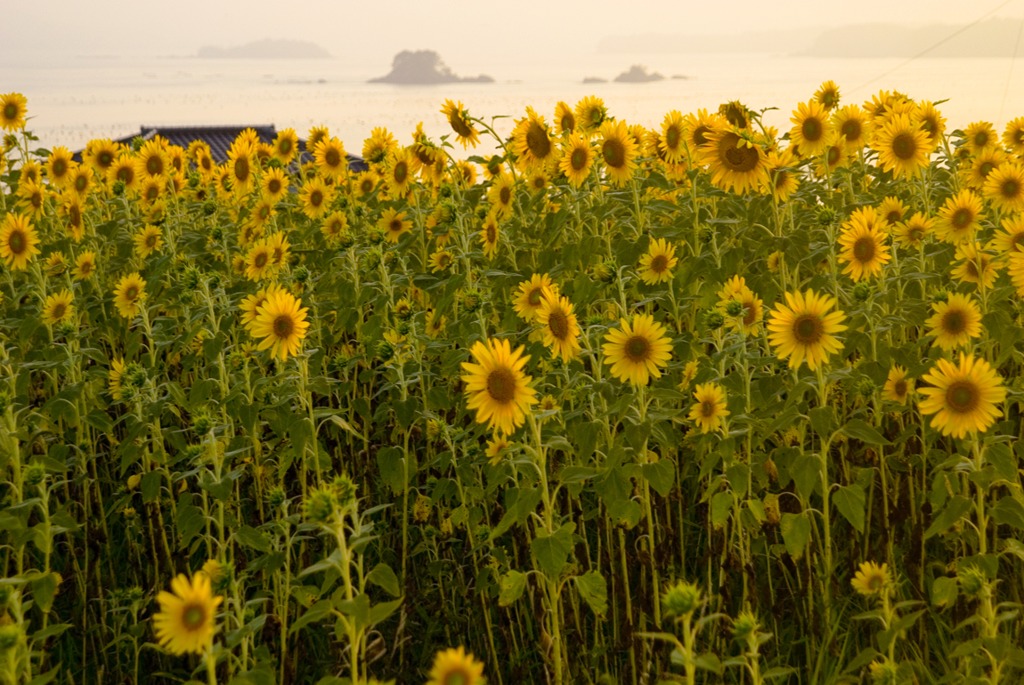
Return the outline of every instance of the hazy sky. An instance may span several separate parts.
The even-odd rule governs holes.
[[[855,3],[809,2],[802,0],[729,0],[722,2],[679,0],[632,0],[625,2],[602,0],[516,0],[507,3],[436,0],[174,0],[155,2],[148,0],[37,0],[29,2],[5,0],[0,23],[0,83],[4,62],[103,54],[123,56],[192,55],[203,45],[231,46],[263,38],[303,39],[317,43],[339,58],[386,64],[399,49],[436,49],[456,71],[471,73],[473,56],[487,55],[488,64],[592,54],[599,40],[610,35],[654,33],[683,34],[728,34],[767,29],[817,28],[878,21],[920,24],[970,22],[987,15],[1024,17],[1024,0],[927,0],[859,0]]]

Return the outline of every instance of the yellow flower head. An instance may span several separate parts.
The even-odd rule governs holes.
[[[830,355],[841,350],[844,344],[834,335],[846,330],[845,315],[842,311],[829,312],[836,304],[835,298],[825,294],[820,295],[811,290],[801,293],[785,293],[786,304],[778,304],[772,312],[768,325],[770,342],[780,359],[788,359],[790,368],[797,368],[806,360],[810,370],[816,370],[819,365],[825,363]]]
[[[171,581],[171,592],[161,591],[156,598],[161,610],[153,618],[154,631],[158,642],[172,653],[178,655],[189,653],[200,654],[211,649],[215,628],[216,610],[224,598],[213,596],[209,575],[197,573],[190,581],[185,575],[181,574]]]
[[[466,373],[462,376],[467,397],[467,408],[476,411],[476,422],[487,423],[489,428],[509,435],[523,424],[532,405],[537,402],[536,390],[529,386],[532,377],[525,374],[524,367],[530,356],[524,356],[522,346],[513,351],[507,339],[488,339],[486,343],[477,341],[470,350],[476,362],[463,362],[461,366]]]
[[[620,328],[612,329],[605,337],[605,342],[602,348],[605,358],[604,363],[611,367],[611,373],[622,382],[628,382],[635,386],[647,385],[651,377],[660,378],[662,371],[672,356],[671,341],[664,326],[656,322],[651,315],[636,314],[631,321],[620,319]]]
[[[1003,412],[999,405],[1005,400],[1006,392],[1002,377],[985,359],[961,354],[958,365],[946,359],[938,359],[935,366],[922,378],[932,387],[919,388],[919,393],[925,397],[918,402],[921,414],[934,415],[930,424],[944,435],[962,438],[969,434],[986,431]]]
[[[298,354],[302,342],[306,335],[309,324],[307,320],[307,308],[301,307],[301,301],[286,290],[279,290],[267,295],[266,301],[257,308],[257,315],[250,328],[253,337],[262,339],[258,346],[259,350],[270,349],[271,357],[283,361],[287,360],[288,356]]]

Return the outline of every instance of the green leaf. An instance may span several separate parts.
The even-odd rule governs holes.
[[[391,446],[382,448],[377,452],[376,459],[381,476],[385,484],[396,494],[403,492],[406,484],[406,459],[401,448]]]
[[[821,437],[826,439],[830,437],[835,430],[837,421],[834,409],[830,406],[817,407],[809,411],[809,417],[811,425],[815,432]]]
[[[236,541],[240,544],[257,550],[268,554],[271,550],[271,546],[269,541],[263,533],[251,526],[243,525],[234,534]]]
[[[675,467],[674,462],[669,459],[661,459],[658,461],[641,465],[641,472],[643,476],[661,497],[667,496],[675,483]]]
[[[368,619],[368,628],[376,625],[385,620],[399,608],[404,599],[397,599],[373,605],[369,612]]]
[[[798,514],[784,513],[781,519],[781,531],[786,550],[794,560],[801,559],[808,545],[810,537],[810,522],[805,513]]]
[[[37,606],[45,613],[48,613],[52,607],[59,583],[59,575],[53,572],[44,574],[37,578],[31,581],[33,597]]]
[[[593,570],[572,579],[575,584],[580,595],[598,617],[603,617],[606,613],[608,608],[607,597],[607,585],[603,576],[597,570]]]
[[[876,445],[889,445],[890,441],[886,440],[874,427],[862,420],[858,419],[852,419],[843,426],[842,431],[846,436],[859,440],[867,444]]]
[[[998,500],[991,510],[991,515],[993,520],[1000,524],[1009,525],[1019,530],[1024,530],[1024,506],[1016,499],[1013,496],[1007,495]]]
[[[531,548],[537,564],[537,568],[553,579],[559,578],[567,563],[568,558],[573,548],[573,541],[572,536],[575,529],[575,523],[566,523],[550,535],[540,531],[531,542]]]
[[[934,606],[942,608],[954,604],[958,595],[958,583],[956,578],[943,576],[935,578],[931,588],[931,601]]]
[[[531,512],[535,511],[541,499],[541,492],[537,487],[527,489],[514,489],[510,492],[516,494],[516,499],[507,509],[499,523],[492,529],[490,537],[492,541],[507,531],[514,524],[524,522]]]
[[[410,397],[405,400],[397,400],[391,403],[400,426],[406,430],[411,426],[415,418],[418,407],[418,399],[415,397]]]
[[[141,484],[141,490],[143,502],[147,503],[156,501],[159,497],[162,478],[162,473],[159,471],[150,471],[142,475]]]
[[[928,539],[937,534],[944,532],[950,528],[962,518],[972,508],[972,502],[964,496],[956,496],[949,499],[945,507],[935,518],[924,533],[924,539]]]
[[[527,579],[527,574],[515,570],[511,570],[502,576],[500,584],[499,601],[499,606],[506,607],[511,605],[517,601],[522,595],[525,590]]]
[[[734,497],[732,491],[724,491],[715,494],[712,498],[710,510],[711,510],[711,521],[714,528],[719,529],[723,528],[728,521],[732,511],[734,501]]]
[[[860,484],[854,484],[836,489],[832,496],[832,500],[840,514],[860,533],[864,533],[865,520],[866,494]]]
[[[329,615],[332,608],[332,602],[328,599],[324,599],[319,601],[312,606],[297,619],[291,626],[289,630],[290,634],[295,634],[303,627],[313,622],[319,621]]]
[[[394,571],[385,563],[381,562],[374,567],[366,577],[366,582],[375,584],[393,597],[399,597],[400,593],[399,581]]]

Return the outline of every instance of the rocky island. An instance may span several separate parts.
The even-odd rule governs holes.
[[[643,83],[664,80],[664,76],[657,72],[649,72],[645,66],[641,65],[633,65],[626,71],[620,74],[614,78],[614,82],[623,83]]]
[[[397,54],[394,58],[391,71],[385,76],[370,79],[368,83],[386,83],[404,85],[422,85],[466,82],[475,83],[492,83],[495,79],[486,75],[480,75],[473,77],[459,77],[443,62],[437,52],[430,50],[424,50],[412,51],[406,50]]]
[[[304,41],[264,39],[239,46],[225,48],[213,46],[202,46],[198,52],[197,57],[207,59],[229,58],[244,59],[312,59],[331,58],[330,53],[316,44]]]

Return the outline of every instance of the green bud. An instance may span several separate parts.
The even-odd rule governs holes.
[[[740,613],[733,622],[733,634],[736,639],[742,641],[746,641],[750,638],[755,636],[760,627],[760,625],[755,616],[751,612],[745,611]]]
[[[983,592],[987,585],[987,579],[982,570],[977,567],[978,566],[967,566],[962,569],[958,569],[958,580],[961,589],[967,596],[978,596]]]
[[[329,486],[321,486],[321,487],[309,493],[304,503],[303,509],[305,518],[314,523],[325,524],[331,521],[336,511],[336,502],[333,491]]]
[[[389,361],[393,356],[395,351],[393,345],[386,340],[381,340],[377,346],[377,356],[380,361],[385,362]]]
[[[700,589],[694,584],[684,581],[679,581],[662,595],[662,606],[666,616],[683,617],[693,613],[700,605],[702,601]]]
[[[36,463],[31,463],[26,468],[24,472],[24,482],[26,486],[33,487],[44,482],[46,475],[45,468],[40,464]]]
[[[859,302],[864,302],[870,297],[872,289],[868,283],[860,282],[855,285],[853,289],[853,295],[855,300]]]
[[[276,509],[283,505],[286,499],[286,495],[284,489],[279,486],[275,486],[268,491],[267,500],[270,507]]]
[[[726,313],[731,317],[737,317],[745,313],[744,307],[742,303],[736,300],[730,300],[726,306]]]
[[[22,638],[22,632],[20,627],[16,624],[0,625],[0,654],[4,654],[16,648]]]
[[[724,325],[724,318],[720,312],[712,310],[705,313],[704,319],[705,327],[709,330],[716,330],[720,328]]]

